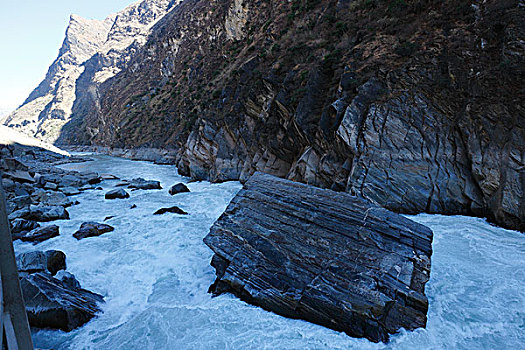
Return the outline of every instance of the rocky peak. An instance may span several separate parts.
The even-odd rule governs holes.
[[[77,15],[71,15],[63,43],[57,58],[50,67],[45,78],[20,107],[5,119],[4,124],[30,135],[48,141],[55,142],[63,126],[68,123],[74,110],[77,99],[84,102],[82,95],[86,93],[92,94],[98,84],[117,74],[126,64],[139,47],[144,45],[153,25],[167,13],[169,9],[178,4],[181,0],[143,0],[130,5],[123,10],[102,20],[85,19]],[[84,83],[79,85],[79,81]]]
[[[107,39],[111,23],[110,19],[102,21],[93,19],[86,19],[72,13],[67,30],[64,42],[59,53],[59,57],[71,59],[68,63],[80,65],[96,53]]]

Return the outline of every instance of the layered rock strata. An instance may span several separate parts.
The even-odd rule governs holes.
[[[390,335],[402,328],[411,330],[420,327],[425,327],[428,301],[425,295],[425,285],[430,275],[432,231],[424,226],[351,195],[325,190],[263,174],[258,173],[251,177],[211,229],[204,241],[215,253],[211,263],[216,268],[217,279],[210,289],[215,294],[230,292],[246,301],[287,317],[304,319],[358,337],[365,337],[373,341],[388,341]]]

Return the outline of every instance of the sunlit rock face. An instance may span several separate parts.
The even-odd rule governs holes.
[[[55,142],[65,124],[69,122],[74,111],[81,109],[78,104],[94,102],[87,97],[96,97],[98,84],[114,76],[124,67],[136,50],[144,44],[152,26],[174,6],[180,1],[164,0],[145,0],[131,5],[120,12],[110,15],[104,20],[95,20],[85,19],[77,15],[71,15],[65,38],[57,58],[50,67],[45,78],[20,107],[5,119],[4,124],[30,135],[49,142]]]

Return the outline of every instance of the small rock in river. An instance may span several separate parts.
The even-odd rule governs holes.
[[[109,225],[93,222],[86,222],[81,225],[79,230],[72,235],[78,240],[85,238],[99,236],[105,233],[113,231],[115,228]]]
[[[153,214],[156,215],[160,215],[170,212],[168,213],[173,213],[183,215],[188,215],[188,213],[176,206],[172,206],[174,207],[164,208],[162,208],[158,210]]]
[[[181,183],[180,183],[171,187],[169,191],[169,194],[173,196],[174,195],[179,193],[183,193],[190,192],[190,191],[185,184]]]
[[[105,198],[108,199],[123,199],[128,198],[131,196],[123,189],[113,189],[115,190],[111,190],[105,194]]]

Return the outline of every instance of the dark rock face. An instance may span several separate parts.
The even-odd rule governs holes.
[[[92,237],[96,237],[108,232],[114,231],[114,227],[110,226],[110,225],[93,222],[86,222],[81,225],[79,230],[72,235],[78,240],[85,238]]]
[[[19,235],[23,235],[31,231],[36,228],[40,227],[40,224],[34,221],[18,218],[11,221],[11,232],[13,236],[14,237]]]
[[[30,325],[37,328],[45,328],[60,329],[66,331],[70,331],[82,325],[88,321],[101,311],[98,305],[104,301],[102,296],[79,288],[71,288],[71,286],[47,274],[41,273],[36,273],[24,277],[20,281]]]
[[[17,266],[21,277],[25,276],[28,274],[39,272],[46,272],[54,276],[58,271],[66,269],[66,256],[62,251],[50,250],[48,251],[37,251],[19,254],[16,258]]]
[[[134,189],[150,190],[151,189],[162,189],[161,185],[159,181],[150,180],[146,180],[142,178],[136,178],[132,180],[131,180],[128,187]]]
[[[410,330],[426,326],[428,301],[424,293],[430,274],[432,231],[428,228],[357,197],[318,188],[258,173],[252,176],[211,229],[204,241],[215,253],[212,264],[216,269],[217,279],[210,289],[215,294],[231,292],[246,301],[287,317],[304,319],[358,337],[365,337],[375,342],[386,341],[401,328]]]
[[[128,198],[131,196],[123,189],[115,189],[108,191],[105,195],[105,199],[123,199]]]
[[[55,237],[59,235],[59,227],[55,225],[50,225],[52,226],[47,226],[35,229],[26,234],[19,237],[19,239],[25,242],[40,243],[51,238]]]
[[[156,215],[161,215],[167,213],[173,213],[183,215],[188,215],[188,213],[176,206],[172,206],[174,207],[164,208],[162,208],[158,210],[153,214]]]
[[[179,193],[185,193],[190,192],[190,191],[185,184],[181,183],[174,185],[170,188],[169,193],[172,196]]]

